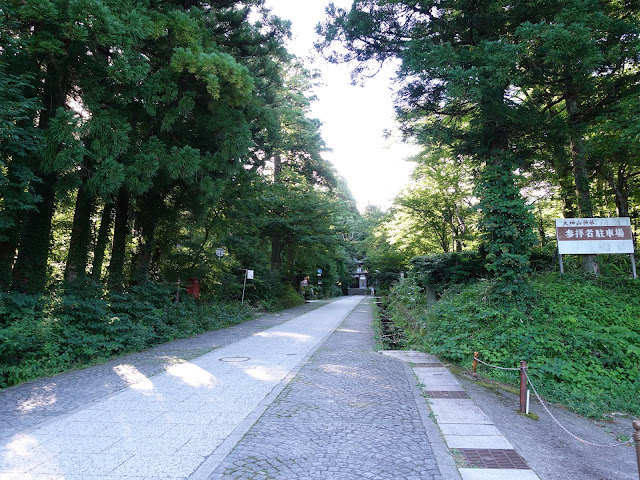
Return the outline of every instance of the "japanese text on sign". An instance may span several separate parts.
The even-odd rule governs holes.
[[[556,220],[556,225],[559,254],[593,254],[634,253],[633,240],[629,217],[622,218],[598,218],[576,219],[562,219]]]

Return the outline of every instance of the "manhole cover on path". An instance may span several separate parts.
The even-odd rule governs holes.
[[[223,357],[218,360],[220,361],[230,363],[240,362],[244,362],[250,360],[250,357]]]

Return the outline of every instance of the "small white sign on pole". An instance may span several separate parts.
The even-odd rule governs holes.
[[[252,279],[250,280],[254,279],[254,270],[247,270],[247,279]]]
[[[556,226],[559,255],[570,254],[634,254],[633,239],[629,217],[620,218],[578,218],[556,219]]]

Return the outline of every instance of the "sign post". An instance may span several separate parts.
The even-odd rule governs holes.
[[[246,284],[248,279],[254,280],[254,270],[246,269],[241,269],[245,271],[244,281],[243,286],[242,299],[241,303],[243,304],[244,303]]]
[[[637,278],[635,263],[632,231],[629,216],[619,218],[578,218],[556,219],[556,226],[559,263],[561,273],[564,273],[562,254],[576,254],[580,255],[597,254],[630,254],[633,278]]]

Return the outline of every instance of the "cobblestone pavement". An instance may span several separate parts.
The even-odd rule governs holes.
[[[155,347],[147,351],[114,359],[106,363],[61,375],[54,378],[45,378],[0,391],[0,439],[8,437],[24,429],[41,423],[123,389],[145,378],[158,374],[171,365],[192,359],[279,324],[327,304],[327,301],[318,301],[273,314],[268,314],[232,327],[210,332],[194,337],[175,341]],[[140,373],[134,375],[133,371]]]
[[[182,358],[172,359],[156,375],[145,375],[133,365],[120,363],[112,368],[124,380],[124,388],[92,400],[91,395],[86,395],[81,406],[57,415],[49,412],[49,419],[31,427],[20,429],[13,434],[0,439],[0,480],[148,480],[201,478],[204,471],[208,476],[218,464],[217,459],[230,443],[234,445],[282,390],[303,364],[361,301],[362,297],[344,297],[315,310],[290,314],[293,318],[267,329],[259,329],[226,345],[187,361]],[[82,393],[87,389],[81,379],[76,379]]]
[[[245,480],[279,479],[338,480],[364,479],[443,480],[425,428],[425,416],[421,415],[409,377],[402,362],[375,353],[372,326],[371,303],[366,299],[355,309],[308,361],[208,479]]]

